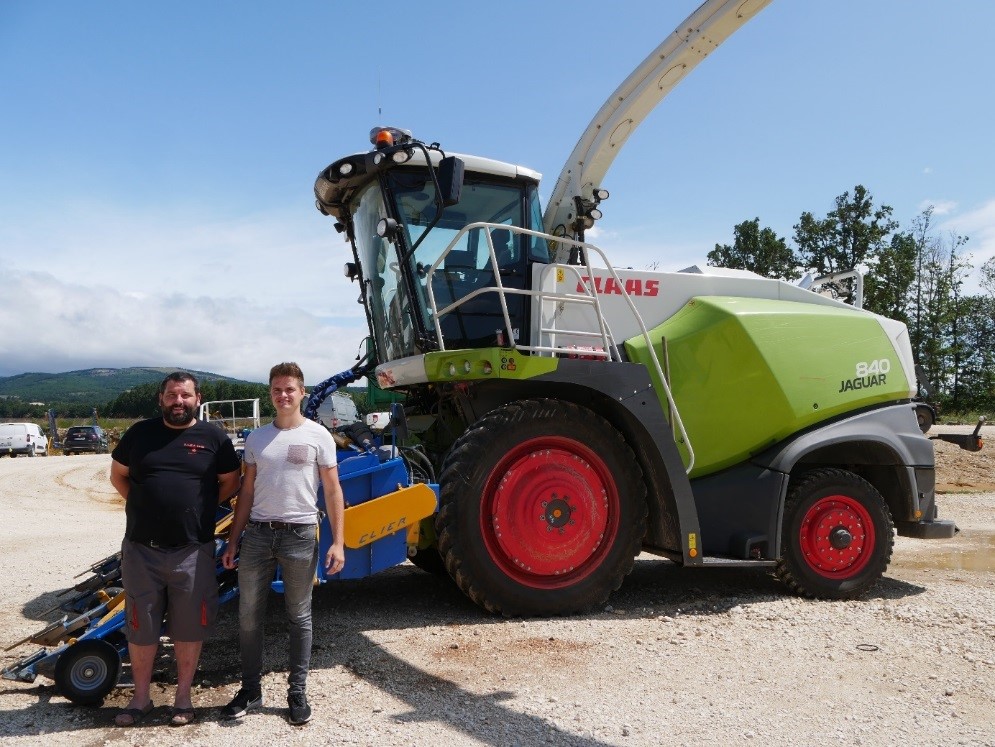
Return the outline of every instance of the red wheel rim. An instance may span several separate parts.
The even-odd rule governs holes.
[[[808,566],[821,576],[831,579],[848,579],[860,573],[870,560],[875,544],[875,531],[870,512],[857,500],[847,495],[832,495],[820,499],[804,514],[799,534],[801,552]]]
[[[481,508],[481,528],[486,548],[491,558],[506,575],[527,586],[542,589],[561,588],[585,578],[600,566],[614,542],[618,529],[620,500],[616,485],[603,460],[586,446],[568,438],[550,436],[524,441],[500,460],[486,480]]]

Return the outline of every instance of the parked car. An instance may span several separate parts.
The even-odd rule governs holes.
[[[320,406],[317,412],[319,422],[329,429],[333,429],[359,421],[359,416],[357,408],[351,397],[343,393],[332,393]]]
[[[62,444],[63,454],[70,455],[86,452],[97,453],[105,453],[109,452],[108,438],[106,432],[98,426],[89,425],[87,426],[72,426],[68,429]]]
[[[0,428],[0,455],[9,455],[13,457],[20,455],[26,455],[30,457],[48,455],[48,440],[39,426],[33,423],[1,423]]]

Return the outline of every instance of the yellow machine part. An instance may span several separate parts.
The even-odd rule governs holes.
[[[351,549],[360,548],[388,535],[417,524],[421,519],[436,512],[437,503],[434,491],[425,484],[415,484],[380,497],[345,509],[344,544]]]
[[[126,599],[126,595],[124,591],[121,591],[107,603],[107,611],[104,616],[100,619],[98,625],[102,625],[106,623],[115,615],[119,612],[125,603]]]

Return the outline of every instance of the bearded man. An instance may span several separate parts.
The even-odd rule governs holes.
[[[230,499],[239,489],[240,464],[233,445],[225,432],[196,418],[201,399],[197,379],[185,371],[171,373],[161,382],[158,398],[162,416],[138,422],[127,430],[112,453],[110,483],[125,500],[126,526],[121,565],[126,602],[126,634],[134,686],[131,702],[114,717],[116,726],[133,726],[154,709],[150,694],[151,677],[164,621],[173,644],[177,670],[177,687],[169,724],[180,727],[195,720],[190,691],[203,643],[212,633],[218,605],[214,536],[219,502]]]

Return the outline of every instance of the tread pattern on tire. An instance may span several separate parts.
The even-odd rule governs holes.
[[[647,516],[646,489],[641,470],[630,447],[626,444],[620,433],[598,415],[573,403],[550,399],[530,399],[506,404],[483,416],[458,439],[444,461],[442,469],[440,510],[436,523],[439,549],[448,571],[459,587],[471,600],[491,613],[512,616],[535,614],[566,614],[583,611],[606,601],[609,595],[620,587],[641,549]],[[484,590],[485,584],[471,573],[462,557],[457,524],[463,501],[481,501],[481,495],[471,495],[475,484],[483,484],[490,463],[482,458],[495,429],[516,429],[538,420],[568,423],[595,422],[607,444],[625,464],[621,471],[633,478],[634,495],[620,495],[620,501],[633,501],[635,508],[630,526],[619,526],[617,542],[625,543],[619,553],[628,560],[605,572],[609,576],[592,597],[575,604],[567,604],[561,609],[535,609],[533,605],[521,600],[497,600]]]
[[[860,596],[876,583],[886,570],[890,562],[894,544],[894,525],[887,505],[880,493],[875,487],[855,473],[839,468],[818,468],[805,473],[798,482],[790,487],[785,507],[782,553],[774,573],[793,593],[810,598],[848,599]],[[870,550],[873,554],[867,567],[861,573],[859,579],[847,579],[837,584],[826,578],[822,584],[804,579],[803,573],[791,571],[791,561],[785,556],[792,551],[792,526],[798,504],[807,496],[813,485],[831,481],[845,484],[849,483],[852,488],[866,490],[873,505],[866,507],[872,512],[872,520],[876,511],[881,524],[876,530],[875,547]]]

